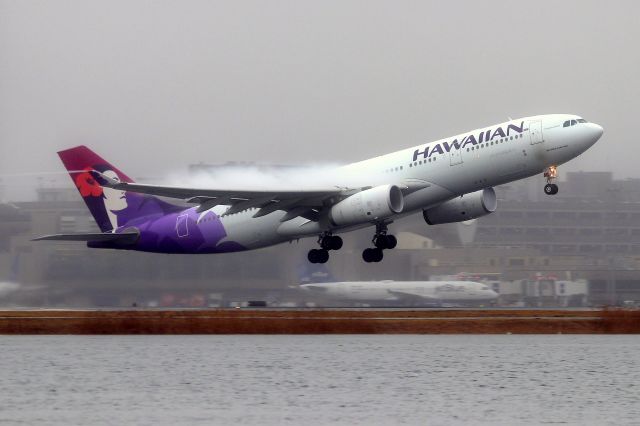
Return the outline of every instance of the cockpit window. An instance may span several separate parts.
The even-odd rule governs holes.
[[[573,126],[579,123],[586,123],[588,122],[584,119],[576,119],[572,120],[568,120],[563,123],[563,127],[566,127]]]

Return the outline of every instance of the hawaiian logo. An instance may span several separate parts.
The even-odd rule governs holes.
[[[463,149],[469,145],[474,146],[484,142],[488,142],[515,134],[521,134],[524,130],[524,120],[519,126],[512,124],[507,125],[506,132],[501,126],[494,129],[490,129],[479,133],[466,135],[460,140],[455,139],[451,141],[446,141],[441,143],[437,143],[431,146],[427,145],[422,152],[417,148],[413,154],[412,162],[417,161],[420,156],[425,159],[430,157],[435,154],[441,154],[448,153],[453,149],[459,150]]]
[[[94,170],[90,167],[86,167],[82,173],[79,173],[75,179],[75,183],[80,192],[82,197],[86,197],[90,196],[97,197],[103,195],[103,188],[94,180],[89,171]]]

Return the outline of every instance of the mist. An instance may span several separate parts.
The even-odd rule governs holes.
[[[239,190],[291,190],[334,189],[336,184],[335,171],[340,166],[331,164],[301,166],[279,167],[269,166],[232,164],[213,167],[203,170],[192,172],[177,171],[171,172],[162,180],[165,185],[210,189]]]

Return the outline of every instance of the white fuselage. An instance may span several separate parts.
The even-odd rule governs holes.
[[[580,119],[577,115],[552,114],[521,118],[467,132],[448,138],[340,167],[332,173],[334,186],[347,188],[368,187],[389,184],[416,189],[405,195],[403,211],[388,219],[392,220],[430,208],[459,196],[487,188],[539,174],[546,168],[564,163],[578,156],[589,148],[599,139],[603,132],[602,128],[596,124],[583,122],[567,127],[562,126],[566,121]],[[228,239],[237,242],[250,249],[268,246],[328,231],[338,233],[357,228],[374,225],[374,221],[350,227],[337,227],[327,220],[312,221],[301,217],[281,222],[286,212],[278,211],[253,219],[256,209],[250,209],[239,213],[220,217]],[[217,206],[212,210],[217,214],[223,214],[229,206]]]
[[[496,300],[499,295],[483,283],[468,281],[362,281],[358,282],[339,282],[304,284],[299,287],[303,290],[330,298],[364,302],[379,302],[402,301],[414,302],[421,301],[427,304],[434,303],[484,303]]]

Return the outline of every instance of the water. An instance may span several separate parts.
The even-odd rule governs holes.
[[[640,424],[640,338],[636,336],[400,335],[234,336],[0,336],[0,424],[50,424],[57,425],[136,424],[163,425],[186,424],[256,424],[287,425],[358,424],[366,425],[411,424],[447,425],[452,424]]]

